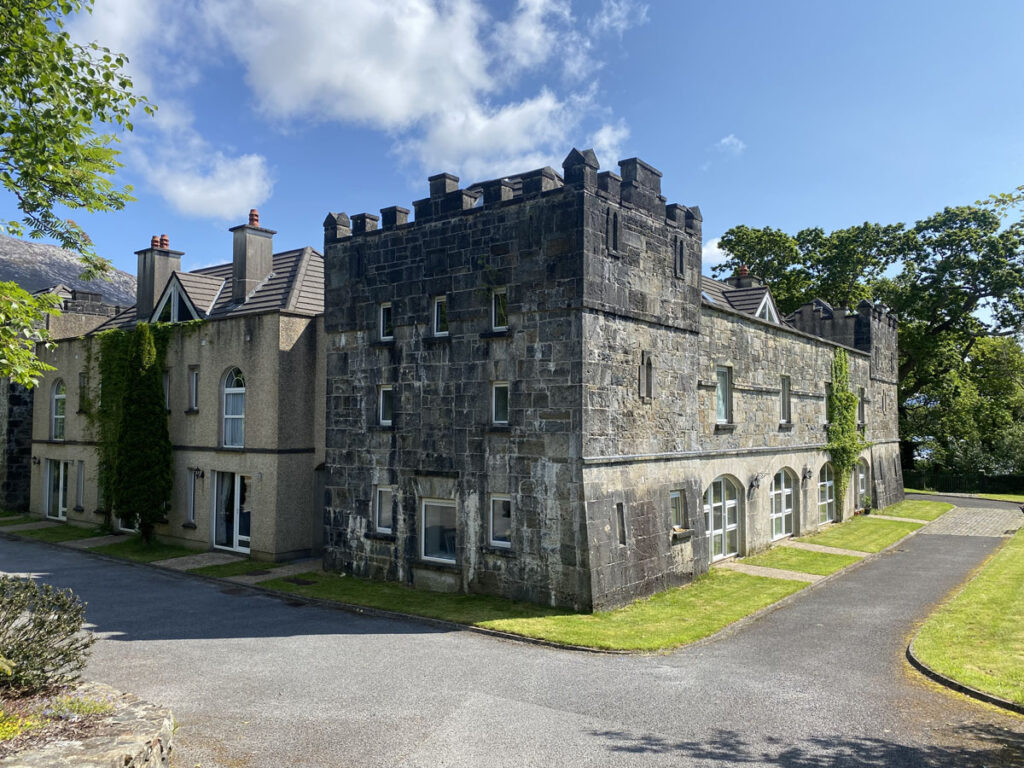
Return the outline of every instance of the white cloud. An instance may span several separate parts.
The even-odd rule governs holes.
[[[709,271],[711,267],[721,264],[728,260],[730,257],[720,246],[720,238],[717,237],[703,243],[702,250],[702,265],[704,271]]]
[[[561,50],[560,37],[572,21],[568,0],[519,0],[513,18],[495,24],[492,38],[500,68],[508,72],[535,67],[543,63]]]
[[[258,155],[226,156],[217,151],[203,153],[191,162],[179,155],[163,155],[145,164],[151,183],[176,210],[187,215],[228,220],[240,217],[252,207],[257,207],[270,197],[273,185],[265,159]]]
[[[648,20],[648,5],[630,0],[604,0],[597,14],[590,20],[589,27],[591,34],[595,36],[611,33],[621,37],[629,28],[645,24]]]
[[[746,148],[746,144],[732,133],[717,142],[714,146],[718,151],[736,156],[740,155]]]
[[[588,143],[594,150],[597,157],[603,168],[608,169],[617,169],[617,163],[622,157],[622,144],[628,139],[630,132],[624,121],[621,120],[614,124],[606,124],[602,126],[589,137]]]

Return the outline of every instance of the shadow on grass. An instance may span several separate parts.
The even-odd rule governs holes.
[[[705,741],[668,739],[655,735],[640,735],[623,731],[599,730],[589,732],[593,737],[603,740],[608,751],[625,755],[669,755],[678,758],[680,764],[754,765],[787,768],[1007,768],[1024,765],[1024,735],[987,723],[971,723],[948,728],[944,733],[950,743],[926,745],[900,743],[886,738],[830,736],[795,740],[770,737],[753,744],[742,732],[721,729]]]

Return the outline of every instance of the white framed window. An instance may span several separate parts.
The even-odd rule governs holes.
[[[669,495],[670,506],[671,524],[674,529],[683,529],[685,526],[685,505],[683,492],[678,490],[676,491],[671,491]]]
[[[511,538],[512,526],[511,517],[512,503],[511,496],[495,494],[490,498],[490,516],[489,525],[490,533],[489,538],[491,546],[511,548]]]
[[[386,486],[378,486],[375,494],[374,527],[377,532],[389,534],[393,532],[394,526],[394,486],[384,485]]]
[[[440,296],[434,298],[433,307],[433,332],[434,336],[447,336],[449,332],[449,326],[447,312],[447,300],[445,296]]]
[[[189,410],[197,411],[199,402],[198,398],[199,388],[199,366],[189,366]]]
[[[392,340],[394,335],[393,314],[393,305],[389,302],[385,302],[380,305],[379,310],[379,336],[381,340]]]
[[[835,521],[835,494],[833,469],[830,463],[826,463],[819,472],[818,497],[819,524]]]
[[[393,385],[381,385],[378,390],[378,423],[382,426],[391,426],[393,422],[394,406]]]
[[[82,460],[77,461],[76,487],[75,502],[77,511],[84,511],[85,479],[85,462]]]
[[[198,313],[185,293],[180,288],[177,282],[172,282],[169,289],[155,309],[151,319],[161,323],[182,322],[198,319]]]
[[[862,459],[857,462],[855,469],[854,487],[856,491],[855,507],[867,507],[870,503],[869,478],[869,467],[866,461]]]
[[[509,386],[507,382],[495,382],[492,386],[492,423],[499,425],[507,425],[509,422]]]
[[[424,498],[421,505],[420,530],[421,555],[424,560],[448,563],[456,563],[456,505],[454,500]]]
[[[186,512],[187,516],[187,522],[194,525],[196,520],[197,493],[199,478],[199,472],[198,468],[188,468],[189,476],[189,487],[188,504]]]
[[[491,296],[491,310],[492,330],[507,330],[508,326],[507,297],[507,289],[503,287],[494,289]]]
[[[732,423],[733,417],[732,394],[732,368],[719,365],[716,369],[716,421],[721,424]]]
[[[222,402],[223,414],[223,446],[228,447],[244,447],[246,382],[240,369],[232,367],[224,377]]]
[[[865,403],[866,395],[865,388],[859,387],[857,395],[858,398],[857,403],[857,421],[859,425],[864,425],[866,422],[866,408]]]
[[[65,440],[66,392],[66,387],[63,379],[59,379],[52,385],[51,396],[51,424],[50,437],[54,440]]]
[[[780,379],[780,398],[779,403],[780,423],[785,424],[791,423],[791,380],[789,376],[783,375]]]
[[[728,477],[720,476],[711,483],[704,494],[704,510],[708,543],[709,556],[712,561],[739,554],[739,508],[737,487]]]
[[[794,531],[794,483],[791,474],[781,469],[773,478],[770,491],[771,507],[770,515],[773,540],[792,535]]]

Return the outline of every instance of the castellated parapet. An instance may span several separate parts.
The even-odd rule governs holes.
[[[824,301],[816,299],[797,309],[786,321],[800,330],[871,354],[871,377],[891,384],[898,384],[898,357],[897,352],[898,318],[883,305],[865,300],[860,301],[854,311],[844,308],[834,308]]]

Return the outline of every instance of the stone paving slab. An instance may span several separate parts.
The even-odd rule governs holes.
[[[921,534],[999,537],[1013,535],[1024,523],[1024,515],[1018,510],[1003,508],[963,508],[957,507],[942,516],[922,530]]]
[[[870,554],[862,551],[848,549],[814,544],[789,539],[782,543],[783,546],[789,546],[810,551],[829,554],[837,554],[853,556],[863,558]]]
[[[820,575],[754,565],[733,561],[718,565],[717,567],[757,576],[780,579],[801,581],[813,583],[825,578]]]
[[[152,564],[180,571],[184,571],[196,568],[233,562],[243,558],[239,556],[224,552],[209,551],[185,556],[156,561]]]
[[[870,519],[887,520],[897,522],[908,522],[926,525],[933,521],[916,518],[892,516],[873,513],[869,515]]]
[[[127,539],[124,535],[112,534],[62,542],[66,546],[75,549],[87,549],[93,547],[120,542]]]
[[[49,521],[38,521],[26,523],[0,527],[0,531],[7,532],[15,532],[26,530],[34,530],[59,525],[60,523]]]
[[[295,575],[311,571],[321,571],[323,561],[319,558],[308,558],[270,569],[267,574],[244,574],[226,578],[227,581],[243,584],[256,584],[262,581]]]

